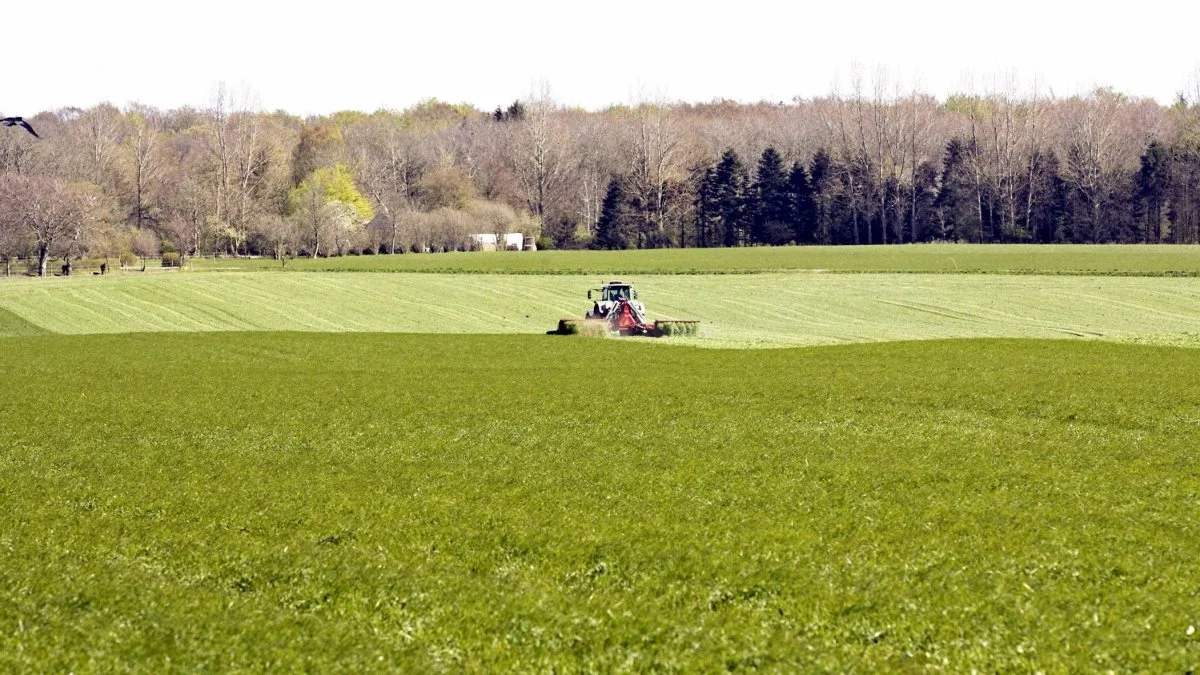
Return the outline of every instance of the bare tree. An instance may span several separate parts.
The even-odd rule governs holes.
[[[294,256],[298,249],[298,230],[294,221],[279,215],[273,215],[258,220],[257,229],[265,241],[268,249],[272,256],[281,263],[281,268],[286,269],[288,259]]]
[[[11,276],[13,260],[20,257],[29,250],[29,239],[26,231],[22,229],[16,218],[6,216],[5,212],[7,207],[0,203],[0,258],[4,263],[6,277]]]
[[[631,133],[626,146],[626,161],[632,189],[641,221],[639,236],[639,246],[656,246],[667,240],[670,234],[670,215],[669,185],[683,178],[685,149],[683,125],[677,112],[663,100],[642,102],[630,112]]]
[[[399,120],[389,113],[375,115],[362,124],[347,131],[346,141],[354,174],[368,196],[379,208],[387,222],[388,252],[395,252],[401,235],[402,213],[415,209],[421,179],[429,165],[421,151],[420,139],[410,132],[401,128]]]
[[[142,272],[146,270],[148,258],[160,255],[161,251],[161,243],[159,238],[154,232],[147,229],[142,229],[133,231],[130,243],[131,251],[141,260],[142,266]]]
[[[127,135],[131,165],[134,201],[132,218],[136,227],[140,230],[145,226],[147,218],[146,197],[149,185],[158,179],[161,168],[159,147],[160,115],[155,109],[139,106],[132,109],[128,116],[130,129]]]
[[[567,169],[567,159],[565,155],[567,144],[562,122],[558,117],[558,109],[550,94],[549,85],[543,82],[538,90],[534,91],[526,102],[524,119],[506,125],[512,130],[509,140],[509,157],[521,186],[526,205],[532,215],[540,222],[545,223],[548,209],[558,196],[558,190],[564,180]]]
[[[224,82],[218,84],[212,95],[207,113],[208,123],[205,135],[206,146],[212,166],[209,179],[212,196],[210,205],[211,211],[206,218],[222,228],[229,217],[229,189],[233,172],[234,154],[231,130],[231,117],[229,96],[226,90],[226,86]]]
[[[574,140],[573,154],[575,166],[568,179],[574,178],[575,214],[587,238],[592,236],[600,216],[601,207],[610,177],[619,169],[612,140],[615,135],[609,115],[571,114],[569,118],[569,132]]]
[[[1096,244],[1104,239],[1108,231],[1102,209],[1115,189],[1121,170],[1130,162],[1129,151],[1121,135],[1123,115],[1126,104],[1125,97],[1107,89],[1097,89],[1086,97],[1074,101],[1066,123],[1069,144],[1066,151],[1065,173],[1072,186],[1085,201],[1091,213],[1086,232],[1087,238]]]
[[[0,218],[9,229],[24,229],[31,241],[37,257],[38,276],[46,276],[48,261],[51,255],[59,254],[69,259],[81,255],[86,233],[99,219],[100,197],[91,186],[69,184],[54,178],[10,175],[0,178]]]

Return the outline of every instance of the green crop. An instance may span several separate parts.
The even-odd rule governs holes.
[[[655,322],[656,326],[661,332],[663,336],[688,337],[695,337],[700,335],[699,322],[695,321],[680,321],[660,320]]]
[[[1075,341],[938,341],[752,351],[657,348],[650,341],[518,336],[213,334],[9,337],[0,347],[0,492],[0,671],[615,671],[714,671],[749,668],[783,671],[1194,671],[1200,664],[1198,603],[1200,487],[1194,453],[1200,442],[1200,350]]]

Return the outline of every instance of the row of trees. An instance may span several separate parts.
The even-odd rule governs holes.
[[[142,105],[49,111],[30,118],[43,139],[10,130],[0,135],[0,258],[65,256],[118,255],[156,244],[186,256],[209,253],[296,255],[445,250],[470,247],[470,234],[518,231],[541,238],[541,245],[619,247],[708,246],[796,243],[877,244],[932,241],[1200,242],[1200,85],[1167,106],[1103,89],[1062,99],[1003,86],[937,100],[920,92],[900,90],[881,75],[868,82],[856,73],[847,92],[777,104],[642,102],[593,112],[559,106],[545,89],[492,112],[430,100],[404,111],[346,112],[306,119],[257,109],[253,96],[218,90],[205,107],[162,111]]]

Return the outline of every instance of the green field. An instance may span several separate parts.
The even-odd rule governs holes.
[[[962,337],[1076,337],[1200,344],[1200,279],[1009,275],[971,275],[770,273],[751,275],[634,275],[652,317],[700,319],[705,338],[686,343],[707,346],[767,346]],[[602,277],[552,275],[371,274],[361,273],[227,273],[219,274],[160,274],[42,280],[24,279],[0,283],[0,309],[15,319],[0,319],[0,335],[35,328],[58,333],[261,330],[469,333],[539,333],[554,327],[560,317],[581,316],[590,306],[585,289],[600,283]]]
[[[669,249],[618,251],[557,251],[383,255],[291,260],[289,271],[339,271],[562,274],[685,274],[748,273],[797,270],[820,270],[832,272],[902,272],[1127,275],[1200,277],[1200,246],[1156,245],[989,245],[921,244],[896,246],[828,247],[767,247],[720,249]],[[194,259],[192,269],[231,271],[279,270],[279,263],[268,259]]]
[[[1194,451],[1200,439],[1200,249],[1153,247],[915,247],[886,248],[411,255],[298,261],[285,273],[253,269],[269,261],[203,261],[207,271],[0,279],[0,548],[0,672],[340,671],[700,671],[1195,672],[1200,665],[1200,477]],[[611,340],[542,335],[560,318],[584,313],[587,289],[618,273],[636,283],[652,317],[701,319],[703,337]],[[336,263],[407,272],[426,261],[422,274],[302,270]]]
[[[1199,350],[1063,341],[955,341],[751,351],[660,349],[641,343],[525,336],[199,334],[13,338],[5,341],[0,366],[12,385],[0,392],[0,495],[0,670],[475,670],[715,670],[750,667],[784,670],[1186,671],[1200,666],[1196,579],[1200,577],[1200,479],[1193,458],[1200,441]]]

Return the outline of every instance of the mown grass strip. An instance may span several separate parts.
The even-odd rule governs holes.
[[[651,319],[699,320],[700,338],[671,338],[665,342],[737,347],[976,337],[1075,337],[1129,340],[1145,335],[1175,337],[1177,343],[1192,342],[1200,324],[1200,281],[1189,279],[940,275],[827,275],[765,274],[728,276],[642,275],[628,278],[639,286]],[[284,330],[352,332],[485,333],[544,333],[564,318],[580,318],[591,306],[585,290],[601,282],[603,277],[581,278],[557,275],[509,275],[321,273],[226,273],[222,274],[32,280],[0,284],[0,305],[37,326],[60,333],[100,333],[215,330]]]

